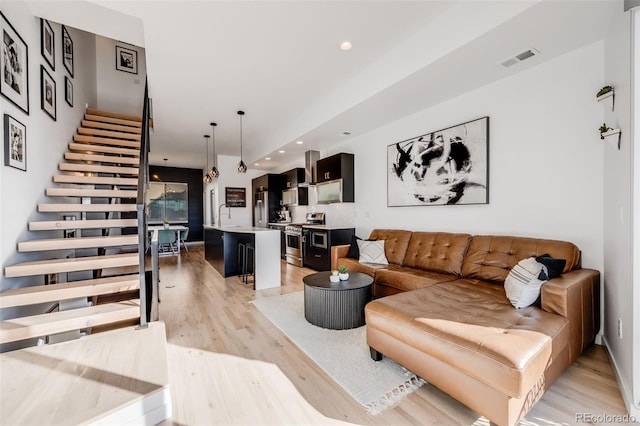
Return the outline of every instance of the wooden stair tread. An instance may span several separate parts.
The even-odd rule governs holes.
[[[136,127],[141,127],[141,121],[135,121],[118,118],[111,117],[102,115],[97,115],[85,113],[84,120],[95,121],[99,121],[107,123],[116,124],[127,126]]]
[[[53,175],[53,182],[58,183],[65,183],[101,185],[126,186],[135,187],[138,185],[138,178],[105,177],[101,176],[72,175]]]
[[[73,136],[73,141],[77,143],[81,143],[93,145],[101,145],[118,146],[134,148],[140,148],[140,142],[125,140],[108,138],[96,136],[84,135],[77,134]]]
[[[38,211],[41,212],[126,212],[137,211],[137,208],[135,204],[64,204],[54,204],[44,203],[38,205]]]
[[[74,188],[46,188],[45,195],[52,197],[81,197],[104,198],[136,198],[137,194],[137,190],[117,190],[96,189]]]
[[[0,343],[4,343],[32,338],[95,326],[125,320],[139,318],[140,314],[139,299],[68,310],[0,321]]]
[[[139,157],[139,150],[108,146],[98,145],[94,145],[83,143],[68,143],[69,150],[76,151],[85,151],[106,153],[126,155],[134,157]]]
[[[93,108],[86,108],[86,114],[95,115],[120,119],[137,122],[141,123],[143,119],[139,116],[130,115],[112,112]]]
[[[5,267],[5,277],[10,278],[24,276],[43,275],[53,273],[69,272],[100,269],[134,265],[139,264],[139,257],[138,253],[121,254],[100,256],[91,256],[74,258],[54,259],[26,262],[19,263]]]
[[[136,157],[122,157],[114,155],[103,155],[87,154],[70,152],[66,152],[63,157],[67,160],[82,161],[96,162],[107,163],[122,164],[139,165],[140,159]]]
[[[130,167],[112,166],[97,164],[68,163],[67,163],[59,163],[59,170],[64,171],[77,171],[82,172],[103,173],[124,174],[129,175],[133,175],[137,176],[139,172],[139,168]]]
[[[98,248],[134,245],[138,244],[138,234],[131,235],[103,236],[73,238],[55,238],[25,241],[18,243],[18,252],[24,252],[77,249]]]
[[[24,306],[34,304],[52,302],[83,297],[88,297],[129,291],[139,289],[139,274],[127,275],[63,283],[47,285],[38,285],[7,290],[0,294],[0,308],[4,308],[16,306]]]
[[[0,383],[2,423],[8,425],[45,425],[56,426],[79,425],[109,425],[158,424],[171,413],[171,399],[167,358],[166,330],[162,322],[154,322],[144,329],[134,326],[92,334],[81,338],[55,344],[32,347],[0,354],[0,377],[5,378]],[[167,414],[162,416],[152,415],[157,411]]]
[[[129,126],[110,123],[103,122],[101,121],[81,120],[81,127],[92,128],[107,130],[122,132],[137,134],[141,134],[141,127],[133,127]]]
[[[133,227],[137,227],[138,223],[138,219],[104,219],[102,220],[77,220],[67,221],[63,220],[51,221],[38,221],[30,222],[28,226],[29,231],[67,230],[84,229],[101,229],[112,228]]]
[[[79,134],[103,136],[111,138],[116,138],[128,140],[140,141],[140,134],[135,134],[123,132],[113,131],[104,130],[91,128],[79,127],[77,130]]]

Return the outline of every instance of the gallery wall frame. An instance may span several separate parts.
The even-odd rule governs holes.
[[[9,166],[26,172],[26,126],[8,114],[4,114],[4,154],[5,166]]]
[[[55,80],[51,76],[43,65],[41,65],[41,108],[56,122],[56,84]]]
[[[73,85],[71,79],[66,76],[65,77],[65,100],[70,107],[73,107]]]
[[[489,204],[489,116],[473,120],[388,145],[387,150],[387,207],[443,205]]]
[[[0,55],[0,94],[29,116],[29,89],[28,85],[29,81],[28,74],[28,46],[19,34],[7,19],[0,11],[0,32],[2,47],[2,55]]]
[[[55,34],[53,28],[47,20],[41,18],[41,53],[44,58],[51,68],[52,71],[55,71]]]
[[[73,41],[66,27],[67,26],[62,25],[62,60],[63,64],[69,73],[72,78],[74,77],[74,52]]]
[[[117,45],[115,46],[116,58],[116,70],[136,74],[138,73],[138,67],[137,52],[136,50],[127,48],[122,46]]]

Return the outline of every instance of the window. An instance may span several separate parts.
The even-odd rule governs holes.
[[[164,218],[172,223],[188,223],[188,184],[184,183],[172,183],[150,182],[146,200],[148,213],[148,223],[153,224],[163,223]]]

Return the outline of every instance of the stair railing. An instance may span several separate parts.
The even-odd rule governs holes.
[[[136,204],[137,208],[138,228],[139,279],[140,285],[139,291],[140,309],[140,328],[146,328],[148,324],[147,297],[145,258],[146,251],[149,246],[147,226],[146,191],[148,187],[149,177],[149,166],[148,157],[150,149],[149,146],[149,108],[148,83],[146,80],[145,85],[142,118],[142,124],[140,144],[140,158]],[[152,289],[155,288],[157,283],[153,283]]]

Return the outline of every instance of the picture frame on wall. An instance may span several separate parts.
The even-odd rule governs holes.
[[[56,82],[47,71],[45,67],[41,64],[41,108],[56,122]]]
[[[138,73],[137,51],[135,50],[116,45],[115,49],[116,51],[116,70],[136,74]]]
[[[65,100],[70,107],[73,107],[73,85],[71,79],[66,76],[65,77]]]
[[[26,126],[8,114],[4,114],[4,136],[5,144],[4,148],[5,158],[5,166],[9,166],[26,172]]]
[[[474,120],[392,144],[387,146],[387,205],[391,207],[412,206],[489,204],[489,116]]]
[[[0,30],[2,39],[2,54],[0,57],[0,94],[25,113],[29,115],[28,58],[28,47],[22,38],[10,23],[2,12],[0,12]]]
[[[72,78],[74,77],[74,51],[73,42],[71,37],[66,27],[67,26],[62,25],[62,36],[63,64],[69,73]]]
[[[225,203],[230,207],[246,207],[246,188],[242,187],[225,187]]]
[[[41,53],[44,58],[51,68],[52,71],[55,71],[55,35],[53,29],[50,24],[47,20],[41,18]]]

